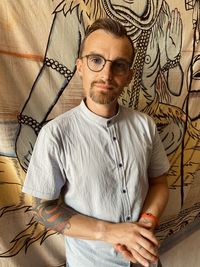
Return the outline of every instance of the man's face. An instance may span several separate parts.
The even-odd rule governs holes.
[[[113,35],[102,30],[96,30],[95,32],[91,33],[88,37],[85,42],[84,49],[82,55],[83,58],[77,60],[77,70],[82,80],[83,88],[85,92],[86,98],[93,102],[104,105],[108,105],[116,102],[122,91],[124,87],[128,85],[132,78],[132,70],[128,69],[127,72],[122,75],[120,75],[114,71],[113,63],[109,61],[106,62],[102,70],[97,72],[91,70],[88,66],[86,55],[96,55],[101,56],[107,60],[119,60],[131,63],[132,55],[133,51],[130,42],[127,37],[120,38]],[[96,65],[97,59],[94,56],[94,61],[92,60]]]

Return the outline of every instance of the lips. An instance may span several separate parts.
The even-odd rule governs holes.
[[[101,83],[95,83],[95,86],[104,90],[111,90],[112,88],[113,87],[109,84]]]

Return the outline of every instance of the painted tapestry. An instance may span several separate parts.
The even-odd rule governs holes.
[[[65,255],[62,236],[47,230],[35,221],[31,212],[31,198],[21,192],[22,187],[36,138],[43,125],[53,118],[79,104],[83,96],[80,81],[76,73],[76,59],[78,55],[80,44],[89,25],[99,17],[109,17],[119,21],[125,26],[132,40],[137,53],[133,64],[134,74],[132,82],[124,91],[119,100],[120,104],[149,114],[156,122],[164,146],[171,164],[168,179],[170,194],[170,200],[162,218],[160,228],[156,232],[163,244],[169,238],[200,219],[200,60],[199,44],[200,34],[200,0],[139,0],[133,1],[111,0],[0,0],[0,7],[0,266],[19,267],[27,266],[38,267],[52,267],[65,266]]]

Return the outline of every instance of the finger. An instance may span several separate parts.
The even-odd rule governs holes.
[[[135,250],[133,250],[135,249],[131,250],[132,255],[137,262],[146,267],[149,267],[150,265],[148,260]]]
[[[127,249],[125,245],[119,244],[115,244],[117,245],[114,245],[115,250],[119,252],[121,252]]]
[[[142,242],[141,245],[139,245],[140,250],[144,250],[145,254],[147,251],[148,253],[149,254],[157,258],[159,257],[159,255],[158,248],[153,245],[154,244]]]
[[[153,233],[153,232],[147,229],[143,228],[141,228],[140,233],[140,235],[151,242],[156,246],[159,247],[159,243],[156,237]],[[138,243],[140,243],[139,241]]]
[[[150,256],[151,255],[155,257],[158,257],[158,248],[152,243],[147,240],[146,240],[142,238],[141,238],[134,248],[134,249],[138,250],[137,251],[141,249],[141,248],[145,250],[145,252],[148,252]]]
[[[143,238],[140,239],[139,238],[137,242],[139,242],[133,246],[133,250],[134,249],[137,251],[139,251],[139,248],[145,249],[144,250],[145,253],[143,254],[149,253],[147,254],[151,255],[155,257],[158,257],[159,255],[158,251],[158,247],[154,245],[154,244]]]
[[[168,29],[171,34],[173,33],[174,25],[174,14],[175,14],[174,10],[172,10],[171,15],[171,17],[168,24]]]
[[[179,11],[176,7],[175,12],[175,16],[174,14],[175,18],[175,33],[178,34],[180,33],[180,28],[182,24],[181,16]]]
[[[118,251],[119,247],[120,249],[121,244],[115,244],[114,246],[113,244],[114,249]]]
[[[115,250],[119,253],[121,253],[123,257],[127,260],[132,262],[135,263],[137,262],[133,257],[131,252],[129,251],[125,245],[118,244],[114,246]]]
[[[154,222],[150,224],[152,225],[150,226],[149,224],[148,226],[144,225],[143,227],[144,227],[149,230],[153,232],[155,231],[156,225]],[[146,224],[146,223],[145,222],[145,224]]]
[[[182,34],[182,30],[183,26],[182,21],[180,14],[180,11],[179,14],[179,18],[178,31],[178,35],[181,36]]]
[[[168,41],[170,37],[171,25],[171,21],[169,21],[167,26],[166,33],[166,37]]]
[[[124,257],[128,258],[128,257],[133,261],[132,253],[131,253],[129,249],[128,251],[128,249],[125,245],[121,245],[119,249],[119,251]]]
[[[155,222],[154,224],[151,220],[151,222],[146,220],[146,219],[143,220],[141,219],[138,224],[147,229],[152,230],[152,226],[154,226]]]
[[[123,256],[125,258],[129,260],[130,260],[132,256],[131,252],[127,251],[122,251],[121,253]]]
[[[124,251],[121,253],[124,258],[128,261],[135,263],[137,263],[137,260],[135,259],[130,251]]]
[[[178,15],[178,10],[179,9],[175,8],[174,13],[174,24],[173,33],[177,33],[177,29]]]
[[[133,258],[132,253],[128,250],[126,246],[121,244],[117,244],[115,245],[114,246],[115,250],[120,253],[122,254],[122,255],[125,259],[134,263],[137,263],[137,261]]]
[[[179,16],[179,12],[177,8],[175,10],[175,24],[174,33],[177,34],[178,32]]]
[[[141,256],[147,260],[148,260],[148,262],[154,263],[158,261],[158,257],[156,256],[151,254],[151,253],[141,246],[140,247],[139,251],[137,251],[140,255]]]
[[[24,170],[27,170],[29,165],[29,161],[25,159],[24,160],[22,163],[22,166]]]
[[[133,250],[136,251],[140,257],[141,257],[149,262],[154,263],[158,261],[158,257],[153,255],[150,253],[143,247],[139,245],[136,247],[138,248]],[[131,251],[132,253],[132,250]]]

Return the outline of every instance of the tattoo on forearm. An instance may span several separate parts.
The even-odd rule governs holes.
[[[71,208],[69,207],[64,204],[59,204],[58,205],[57,200],[48,201],[44,201],[40,199],[36,198],[34,198],[34,205],[33,210],[35,217],[35,219],[39,222],[40,222],[46,226],[46,228],[54,230],[59,233],[63,234],[65,230],[70,229],[71,227],[70,218],[78,213]]]

